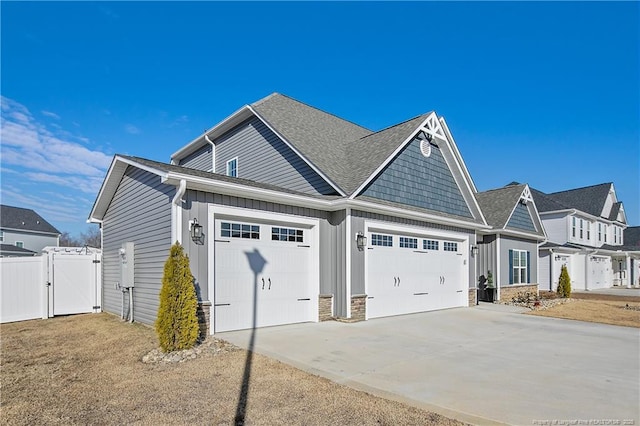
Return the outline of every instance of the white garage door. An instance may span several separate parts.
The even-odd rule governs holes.
[[[240,219],[215,219],[215,244],[214,253],[215,271],[214,294],[214,331],[218,332],[317,320],[317,305],[318,289],[314,286],[312,262],[313,242],[311,228],[293,224],[263,223]]]
[[[408,234],[387,232],[383,229],[372,229],[368,234],[369,242],[367,250],[367,317],[372,318],[420,312],[468,305],[467,260],[466,240],[430,236],[424,237]]]
[[[610,258],[598,257],[594,256],[589,258],[590,266],[589,271],[590,269],[591,276],[589,280],[589,289],[606,288],[611,287],[611,262]]]

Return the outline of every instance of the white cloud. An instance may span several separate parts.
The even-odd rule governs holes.
[[[53,123],[48,124],[35,118],[25,106],[13,100],[0,95],[1,112],[0,145],[2,181],[2,203],[29,208],[33,208],[61,231],[80,232],[86,225],[86,219],[99,190],[112,157],[94,147],[89,139],[70,132]],[[47,111],[41,111],[45,117],[57,118],[57,114]]]
[[[40,112],[45,116],[59,120],[60,118],[61,117],[57,114],[49,111],[44,110]]]
[[[135,126],[131,124],[126,124],[125,127],[125,131],[130,134],[139,134],[140,132],[140,130]]]

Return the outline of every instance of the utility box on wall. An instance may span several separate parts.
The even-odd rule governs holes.
[[[129,288],[134,287],[134,242],[125,242],[119,251],[120,255],[120,286],[125,288]]]

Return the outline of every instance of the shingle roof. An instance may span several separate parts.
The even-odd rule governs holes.
[[[426,118],[429,114],[424,114],[398,124],[349,142],[346,146],[346,150],[341,161],[346,164],[344,169],[345,173],[340,178],[342,188],[349,194],[353,193],[411,134]]]
[[[39,254],[34,251],[19,247],[9,244],[0,244],[0,255],[4,256],[17,255],[34,255]]]
[[[634,226],[632,227],[628,227],[624,230],[623,239],[624,244],[623,247],[628,250],[640,251],[640,226]]]
[[[334,195],[324,195],[305,193],[273,185],[263,183],[241,178],[231,177],[217,173],[208,172],[191,168],[154,161],[139,157],[122,155],[118,155],[119,157],[130,160],[145,166],[151,167],[163,172],[172,172],[214,180],[223,182],[234,183],[256,188],[275,191],[312,198],[332,200],[341,197]]]
[[[608,219],[613,221],[617,220],[618,214],[622,205],[622,202],[617,202],[612,205],[612,208]]]
[[[55,234],[61,234],[58,230],[33,210],[29,209],[4,205],[0,205],[0,228]]]
[[[536,189],[530,188],[531,194],[533,198],[539,213],[545,212],[563,210],[567,210],[571,208],[551,198],[546,194]]]
[[[290,143],[305,157],[340,187],[344,173],[343,168],[345,147],[348,142],[361,138],[372,133],[370,130],[348,121],[278,93],[275,93],[252,104],[253,110],[257,113]]]
[[[612,183],[603,183],[596,185],[547,194],[548,197],[570,208],[576,209],[594,216],[601,217]]]
[[[519,200],[526,185],[522,184],[514,185],[511,184],[505,187],[477,193],[476,198],[488,224],[493,227],[499,229],[504,229],[509,219],[514,207]]]

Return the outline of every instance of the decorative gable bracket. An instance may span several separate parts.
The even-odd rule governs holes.
[[[420,130],[431,136],[431,141],[437,144],[433,139],[437,138],[443,141],[447,140],[443,129],[440,123],[436,114],[433,111],[427,118],[423,124],[420,128]]]
[[[529,203],[533,202],[533,199],[530,191],[528,185],[524,188],[520,198],[520,203],[525,205]]]

